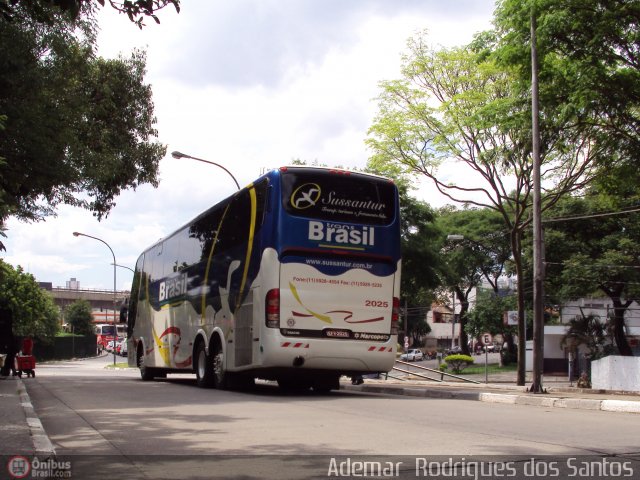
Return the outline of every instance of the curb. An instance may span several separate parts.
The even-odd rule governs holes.
[[[34,448],[35,456],[55,457],[56,453],[53,445],[45,431],[40,420],[36,414],[25,386],[19,377],[17,380],[21,405],[23,409],[30,432]]]
[[[341,389],[361,392],[397,395],[412,397],[465,400],[478,401],[503,404],[537,406],[549,408],[559,408],[603,411],[607,412],[632,413],[640,414],[640,401],[631,401],[607,399],[603,400],[580,398],[570,398],[504,393],[461,391],[442,389],[434,389],[414,387],[395,387],[380,385],[357,385],[341,384]]]

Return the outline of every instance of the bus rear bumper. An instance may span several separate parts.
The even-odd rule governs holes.
[[[349,374],[356,372],[364,373],[387,372],[391,370],[395,362],[395,342],[390,341],[382,343],[346,340],[342,341],[298,338],[291,339],[283,337],[269,349],[264,349],[259,362],[265,367],[277,367],[316,370],[327,370]]]

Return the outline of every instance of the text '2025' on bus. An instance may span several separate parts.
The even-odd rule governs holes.
[[[195,372],[198,386],[222,388],[250,384],[256,379],[277,380],[280,386],[324,390],[338,389],[339,377],[390,371],[394,363],[397,338],[401,261],[398,192],[393,182],[373,175],[321,168],[285,167],[271,171],[144,251],[136,263],[129,310],[129,364],[139,367],[144,381],[174,372]]]

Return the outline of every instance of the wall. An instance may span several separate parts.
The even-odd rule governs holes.
[[[591,381],[593,389],[598,389],[640,392],[640,357],[608,356],[592,362],[591,367]]]
[[[96,335],[88,335],[88,336],[62,337],[55,337],[53,344],[45,344],[36,342],[34,346],[34,355],[38,361],[57,359],[85,358],[97,355]]]

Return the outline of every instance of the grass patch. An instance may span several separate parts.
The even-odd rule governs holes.
[[[512,372],[517,371],[517,364],[506,365],[502,367],[497,364],[489,364],[487,370],[489,374],[494,373],[499,373]],[[462,371],[461,375],[480,374],[485,374],[485,365],[475,365],[473,366],[467,367]]]
[[[114,365],[115,364],[111,363],[105,366],[105,368],[137,368],[135,367],[129,367],[128,363],[124,362],[119,362]]]

